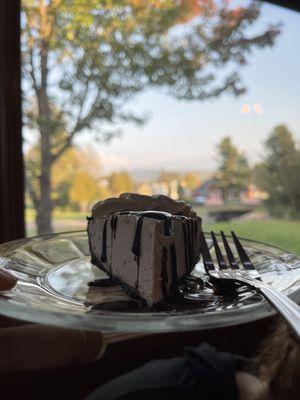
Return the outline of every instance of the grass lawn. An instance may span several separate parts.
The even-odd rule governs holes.
[[[68,219],[75,220],[81,220],[81,219],[85,220],[88,213],[83,213],[76,211],[68,211],[54,210],[53,214],[53,218],[55,219],[62,220],[70,220]],[[35,211],[32,209],[26,209],[25,214],[27,223],[28,222],[30,222],[34,221],[35,217]]]
[[[76,212],[72,211],[65,211],[55,210],[53,213],[53,231],[58,232],[84,230],[86,227],[86,219],[87,213]],[[26,219],[26,236],[31,237],[37,235],[35,223],[35,211],[31,209],[26,209],[25,215]]]
[[[300,256],[300,221],[265,220],[249,220],[225,222],[208,223],[204,215],[203,219],[205,231],[213,230],[217,232],[223,229],[225,233],[230,233],[230,230],[234,230],[239,236],[264,242],[275,245]],[[86,225],[86,214],[78,212],[63,212],[55,209],[53,217],[54,232],[59,232],[85,229]],[[27,236],[31,236],[36,235],[36,231],[34,221],[34,210],[26,210]],[[203,214],[203,209],[201,209],[200,215]]]
[[[274,245],[282,248],[300,256],[300,221],[295,221],[267,220],[257,221],[259,220],[252,221],[247,221],[218,222],[214,223],[204,223],[203,229],[206,231],[214,230],[216,233],[222,230],[226,233],[230,233],[233,229],[239,236],[260,241]]]

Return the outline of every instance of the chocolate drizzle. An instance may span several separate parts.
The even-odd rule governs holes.
[[[92,247],[91,236],[89,232],[89,228],[91,223],[92,225],[94,218],[92,217],[88,218],[87,216],[88,223],[87,225],[88,241],[89,249],[91,256],[91,263],[95,265],[97,265],[97,258],[93,251]]]
[[[107,221],[106,219],[103,226],[102,241],[102,251],[100,259],[102,263],[107,261]]]
[[[111,222],[112,236],[114,240],[116,237],[117,226],[118,220],[118,214],[114,214],[111,219]]]
[[[170,293],[171,297],[178,298],[179,294],[178,282],[177,267],[177,260],[176,253],[175,244],[172,244],[170,247],[171,264],[172,268],[171,270],[172,276],[172,282],[170,290]]]
[[[187,221],[188,237],[189,252],[190,256],[190,263],[188,269],[189,271],[194,262],[193,257],[193,241],[192,237],[193,237],[191,225],[191,221],[190,219]]]
[[[189,239],[190,251],[191,257],[190,268],[193,264],[194,266],[194,240],[193,229],[193,225],[192,220],[189,219],[187,222],[188,226],[189,234]]]
[[[97,279],[93,281],[88,282],[88,286],[91,287],[111,287],[119,285],[119,281],[115,279],[111,278],[110,279],[104,278],[100,278],[102,279]]]
[[[162,288],[163,298],[166,299],[167,297],[167,286],[168,280],[167,267],[167,263],[168,251],[166,247],[163,247],[162,251],[161,270],[161,278]]]
[[[184,250],[185,256],[186,270],[190,269],[189,268],[189,260],[188,243],[188,237],[187,228],[185,224],[182,224],[183,233],[184,239]]]
[[[139,261],[141,246],[141,240],[143,221],[144,218],[151,218],[164,221],[164,230],[165,236],[171,236],[171,223],[172,219],[176,219],[176,216],[172,216],[171,214],[165,212],[153,211],[145,211],[136,213],[139,217],[136,228],[132,250],[133,254],[137,257],[137,262],[139,267]],[[176,249],[174,244],[170,246],[171,271],[172,277],[172,281],[170,289],[170,296],[175,297],[179,295],[178,283],[177,268],[177,264]],[[162,253],[162,291],[164,298],[167,298],[167,284],[168,280],[167,265],[167,261],[168,249],[164,246]],[[186,217],[179,216],[177,217],[181,219]],[[138,275],[137,277],[137,285],[138,283]],[[139,276],[139,269],[138,274]]]
[[[103,302],[99,303],[85,303],[89,308],[89,312],[101,311],[124,312],[163,312],[165,311],[175,313],[186,311],[192,312],[192,310],[205,311],[211,309],[216,309],[221,306],[227,305],[232,307],[233,302],[242,301],[244,295],[248,297],[251,292],[249,288],[236,286],[235,291],[229,294],[223,292],[217,294],[214,290],[214,286],[209,280],[204,277],[204,279],[190,275],[184,278],[180,285],[180,290],[181,296],[171,299],[174,301],[156,303],[150,308],[145,301],[139,298],[135,292],[131,293],[132,289],[120,282],[109,279],[101,279],[88,283],[94,289],[98,287],[103,295]],[[112,286],[119,287],[121,291],[125,293],[130,297],[118,300],[111,300],[108,288]],[[168,254],[167,248],[163,248],[165,250],[163,259],[166,261]],[[162,272],[166,269],[163,267]]]
[[[143,217],[141,215],[138,219],[136,227],[134,239],[132,247],[132,251],[135,256],[136,256],[138,264],[139,262],[140,253],[141,243],[141,238],[143,221]]]

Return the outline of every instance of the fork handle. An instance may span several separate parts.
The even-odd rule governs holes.
[[[255,281],[243,277],[241,280],[246,283],[254,287],[260,291],[264,296],[276,309],[286,321],[300,340],[300,306],[283,293],[276,290],[270,286],[260,281]]]

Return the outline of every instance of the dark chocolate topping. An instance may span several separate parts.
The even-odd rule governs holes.
[[[100,278],[102,279],[97,279],[88,283],[88,286],[93,287],[111,287],[119,285],[119,281],[115,279],[111,278],[110,279],[106,278]]]
[[[162,255],[161,266],[162,266],[161,271],[161,279],[163,298],[166,299],[167,297],[167,284],[168,282],[167,265],[168,251],[166,247],[163,247],[162,251]]]
[[[156,211],[145,211],[141,212],[136,212],[134,215],[140,216],[139,217],[136,228],[132,250],[133,254],[138,258],[140,256],[141,236],[142,232],[143,218],[150,218],[160,220],[164,220],[165,222],[165,235],[168,236],[170,235],[170,224],[169,222],[172,217],[172,215],[168,213],[164,212]],[[126,212],[121,214],[126,214]]]
[[[114,239],[116,238],[116,234],[118,219],[118,214],[114,214],[111,219],[111,223],[112,235]]]
[[[102,248],[101,259],[100,257],[101,262],[106,262],[107,260],[107,220],[105,220],[103,227],[102,244]]]
[[[170,290],[170,296],[173,297],[178,298],[179,294],[180,296],[178,285],[177,266],[177,261],[175,245],[173,243],[170,247],[171,263],[172,282]]]
[[[140,254],[141,235],[142,232],[143,218],[141,215],[138,219],[136,227],[134,239],[132,247],[132,251],[133,253],[137,258],[138,261]]]

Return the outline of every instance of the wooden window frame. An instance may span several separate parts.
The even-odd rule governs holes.
[[[20,49],[20,0],[1,0],[0,3],[0,243],[19,238],[24,237],[25,233],[24,214],[24,187],[22,145],[21,89],[21,72]]]

